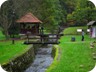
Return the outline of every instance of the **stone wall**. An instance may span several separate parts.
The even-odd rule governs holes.
[[[2,66],[6,71],[11,72],[22,72],[27,68],[28,68],[34,59],[35,55],[35,50],[33,46],[31,46],[29,50],[24,54],[18,57],[14,60],[5,65]]]
[[[51,55],[52,55],[53,58],[55,58],[56,54],[56,50],[55,46],[53,46]]]

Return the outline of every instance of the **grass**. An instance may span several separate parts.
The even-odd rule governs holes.
[[[50,68],[45,71],[47,72],[51,72],[52,69],[56,66],[57,66],[58,62],[57,64],[57,60],[59,55],[58,45],[54,45],[53,48],[56,50],[54,60],[50,67],[48,67]]]
[[[16,41],[14,45],[10,42],[12,41],[5,41],[7,42],[3,41],[5,42],[0,42],[0,64],[5,64],[14,59],[20,55],[24,53],[28,50],[28,46],[23,44],[22,41]]]
[[[90,42],[94,41],[94,39],[92,39],[88,36],[86,34],[85,39],[85,41],[83,42],[81,42],[81,37],[79,34],[78,36],[74,35],[76,38],[76,42],[72,42],[70,41],[72,36],[73,35],[69,35],[67,36],[63,36],[60,40],[61,44],[60,42],[59,47],[60,47],[62,52],[61,53],[61,57],[59,61],[57,60],[56,62],[56,59],[52,65],[51,65],[47,71],[48,72],[87,72],[91,70],[93,68],[94,68],[96,60],[93,60],[93,56],[92,53],[95,52],[96,54],[96,46],[94,49],[90,49]]]
[[[87,31],[87,27],[70,27],[68,28],[67,28],[62,32],[66,35],[72,35],[76,34],[74,35],[81,34],[77,32],[77,29],[82,29],[86,32]]]

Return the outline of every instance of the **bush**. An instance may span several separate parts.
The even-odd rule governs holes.
[[[77,30],[78,29],[83,29],[86,34],[87,32],[87,26],[85,27],[71,27],[67,28],[63,31],[64,35],[78,35],[82,33],[78,33]]]

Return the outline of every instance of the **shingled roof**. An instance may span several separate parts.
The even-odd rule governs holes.
[[[89,25],[94,25],[96,22],[96,21],[91,21],[86,25],[91,26]]]
[[[41,21],[31,13],[28,13],[16,21],[18,23],[42,23],[42,21]]]

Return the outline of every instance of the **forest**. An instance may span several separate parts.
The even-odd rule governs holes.
[[[51,32],[54,29],[58,28],[58,26],[64,27],[75,26],[86,26],[86,25],[88,22],[96,19],[96,10],[95,6],[91,1],[87,0],[9,0],[5,2],[4,2],[1,7],[0,12],[0,27],[2,28],[3,32],[6,36],[7,38],[8,34],[8,31],[10,27],[12,27],[13,22],[12,21],[13,11],[15,14],[14,22],[16,20],[27,13],[30,12],[32,13],[42,21],[44,26],[46,30],[49,28]],[[20,27],[16,26],[15,31],[19,31],[18,28]]]

